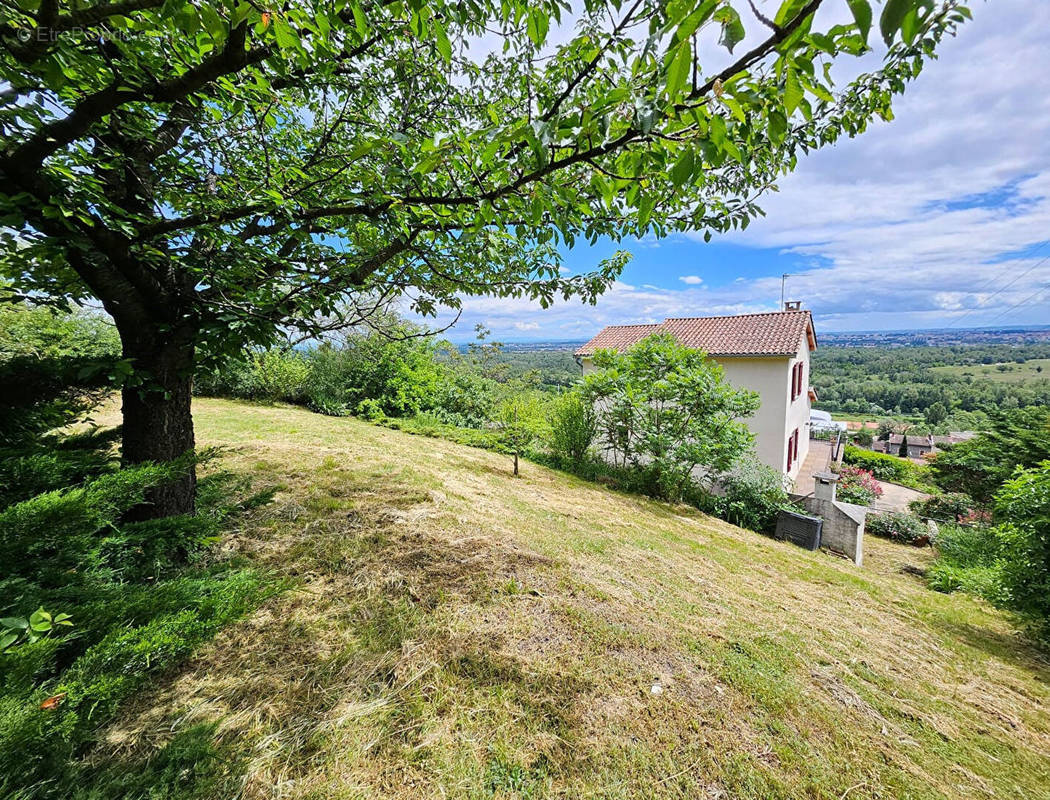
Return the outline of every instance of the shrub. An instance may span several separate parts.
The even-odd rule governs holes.
[[[1001,521],[995,530],[1001,546],[1002,582],[1011,607],[1025,617],[1039,636],[1050,643],[1050,459],[1030,469],[1016,471],[1013,478],[1005,482],[995,498],[995,517]]]
[[[5,618],[3,642],[9,646],[0,655],[0,796],[56,796],[73,782],[74,758],[99,728],[149,677],[173,665],[228,622],[242,615],[281,586],[253,571],[186,567],[193,554],[213,541],[225,517],[264,499],[261,495],[234,506],[228,498],[239,495],[245,486],[223,474],[206,477],[199,484],[198,515],[123,524],[122,513],[141,501],[147,489],[187,466],[187,462],[160,467],[147,465],[94,477],[75,488],[53,490],[0,510],[0,560],[5,568],[0,583],[0,617]],[[40,635],[11,639],[23,619]]]
[[[849,445],[844,450],[843,459],[844,463],[856,466],[868,471],[877,479],[898,483],[905,482],[916,478],[919,471],[919,467],[906,459],[891,455],[866,450]]]
[[[655,495],[671,500],[679,500],[693,481],[694,470],[700,468],[710,474],[727,472],[749,449],[754,439],[741,419],[754,413],[759,403],[756,393],[735,389],[725,380],[723,368],[698,350],[682,346],[669,334],[653,334],[621,353],[608,350],[598,351],[593,358],[596,371],[585,378],[583,397],[597,409],[599,433],[619,466],[632,465],[650,477]]]
[[[867,506],[883,494],[883,490],[871,472],[855,466],[845,466],[840,470],[837,488],[837,498],[844,502]]]
[[[309,366],[302,356],[298,354],[279,350],[270,350],[256,356],[253,371],[253,398],[268,402],[283,401],[293,403],[302,402],[304,389],[309,375]]]
[[[1002,607],[1007,601],[1003,588],[1000,559],[1002,542],[993,529],[985,527],[967,527],[947,525],[941,527],[935,545],[938,557],[926,573],[930,587],[941,592],[964,591],[984,598]]]
[[[461,360],[442,364],[432,404],[431,410],[447,423],[464,427],[481,428],[492,419],[497,401],[497,382],[475,371],[471,364]]]
[[[551,405],[548,415],[549,433],[548,443],[552,454],[557,462],[571,468],[579,467],[587,458],[592,444],[597,433],[597,416],[592,405],[577,392],[568,392],[555,399]]]
[[[127,363],[120,361],[120,346],[115,330],[100,317],[59,312],[29,305],[0,305],[0,413],[0,447],[30,447],[43,432],[66,425],[91,408],[101,399],[103,390],[117,384],[126,374]]]
[[[72,436],[46,435],[16,448],[0,448],[0,509],[54,488],[72,487],[86,479],[116,469],[118,461],[109,446],[120,436],[120,428],[96,430]]]
[[[348,416],[350,412],[346,404],[340,401],[336,400],[324,395],[311,395],[307,404],[309,409],[321,414],[338,417]]]
[[[856,442],[863,447],[868,447],[874,442],[874,434],[871,429],[864,427],[855,432],[853,437]]]
[[[960,522],[972,518],[977,510],[974,500],[966,494],[958,493],[947,493],[922,500],[913,501],[909,506],[913,513],[940,521],[951,522]]]
[[[385,418],[377,422],[383,426],[396,430],[400,430],[410,434],[441,438],[461,444],[502,453],[507,453],[506,444],[499,430],[492,428],[479,429],[449,424],[434,412],[422,412],[412,417],[402,418]]]
[[[971,439],[948,447],[931,460],[930,469],[937,484],[947,491],[966,493],[982,504],[991,504],[995,495],[1004,482],[1010,479],[1017,467],[1031,468],[1050,457],[1050,407],[1031,407],[998,412],[990,417],[988,430]]]
[[[270,403],[278,401],[297,403],[303,402],[306,384],[310,373],[309,365],[302,355],[284,350],[273,349],[253,353],[244,358],[230,361],[220,368],[200,372],[195,379],[195,389],[198,394],[234,397]]]
[[[938,558],[930,571],[930,585],[941,591],[965,590],[981,595],[997,605],[1017,613],[1045,645],[1050,645],[1050,459],[1031,468],[1016,471],[1013,477],[1005,482],[995,497],[995,528],[948,526],[938,540]]]
[[[929,544],[931,540],[929,528],[923,521],[914,515],[900,512],[885,512],[876,514],[871,514],[867,517],[865,529],[868,533],[908,544],[920,546]]]
[[[511,394],[497,406],[495,417],[496,428],[506,449],[513,457],[513,475],[519,475],[519,458],[543,432],[545,421],[545,410],[538,393],[519,390]]]
[[[383,412],[382,406],[379,400],[372,398],[366,398],[358,403],[355,409],[355,415],[364,419],[375,422],[383,420],[386,416]]]
[[[306,398],[311,407],[333,409],[340,408],[357,409],[361,401],[374,401],[363,407],[367,413],[374,414],[375,409],[387,416],[409,416],[431,407],[438,387],[439,370],[435,358],[435,348],[429,339],[421,337],[411,338],[419,331],[403,323],[396,323],[384,332],[355,332],[339,347],[325,345],[310,353]]]
[[[775,530],[778,512],[791,506],[783,475],[778,471],[752,458],[744,459],[735,469],[719,478],[718,482],[723,494],[710,496],[700,503],[702,509],[733,524],[760,532],[771,533]]]

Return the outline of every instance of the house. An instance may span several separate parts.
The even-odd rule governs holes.
[[[906,440],[906,457],[912,459],[921,459],[934,451],[935,447],[934,437],[929,435],[909,434],[891,434],[888,440],[877,440],[871,444],[873,450],[897,456],[902,455],[901,449]]]
[[[592,356],[599,349],[623,350],[656,332],[669,332],[683,345],[701,350],[724,368],[726,378],[732,386],[757,392],[761,402],[759,410],[745,422],[755,436],[756,454],[761,461],[795,479],[809,450],[809,425],[811,402],[817,398],[809,385],[810,353],[818,347],[811,314],[794,303],[779,312],[711,317],[671,318],[657,324],[609,326],[574,353],[585,374],[594,371]]]
[[[934,448],[933,452],[938,452],[946,446],[954,445],[971,439],[978,434],[973,431],[952,431],[945,435],[934,435],[932,438]]]

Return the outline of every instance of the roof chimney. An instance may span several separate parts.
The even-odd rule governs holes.
[[[784,311],[796,311],[801,310],[801,301],[786,301],[784,304]]]

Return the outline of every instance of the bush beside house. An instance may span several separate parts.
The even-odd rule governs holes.
[[[911,514],[899,512],[884,512],[876,514],[872,514],[867,517],[865,529],[867,533],[900,542],[919,546],[929,544],[931,540],[930,529],[922,520]]]
[[[879,453],[848,444],[843,451],[843,463],[859,467],[871,473],[876,479],[926,491],[931,490],[929,468],[897,456]]]
[[[856,466],[846,465],[841,468],[837,488],[837,497],[840,501],[864,506],[868,506],[883,494],[883,490],[871,472]]]

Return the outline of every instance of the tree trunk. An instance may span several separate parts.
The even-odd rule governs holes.
[[[144,379],[139,386],[127,386],[122,390],[123,410],[122,458],[125,465],[147,462],[168,462],[195,448],[191,404],[194,345],[193,336],[186,333],[156,337],[140,331],[121,332],[124,358],[132,359],[136,374]],[[191,464],[188,473],[175,481],[155,488],[147,494],[147,502],[131,510],[127,518],[139,520],[195,513],[196,470]]]

